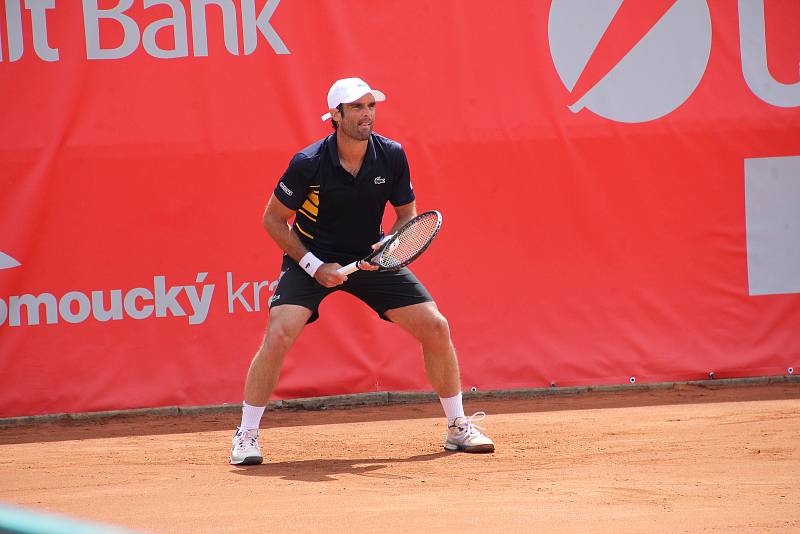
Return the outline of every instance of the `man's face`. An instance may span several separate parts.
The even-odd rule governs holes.
[[[338,133],[343,134],[353,139],[360,141],[368,140],[373,128],[376,102],[372,94],[368,93],[355,101],[343,104],[343,112],[337,110],[333,117],[338,123]]]

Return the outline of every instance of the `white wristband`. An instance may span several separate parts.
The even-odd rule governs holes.
[[[299,263],[300,267],[304,269],[313,279],[317,270],[324,262],[315,256],[312,252],[307,252],[301,259]]]

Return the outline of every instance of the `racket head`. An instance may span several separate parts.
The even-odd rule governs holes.
[[[394,271],[406,266],[419,257],[429,246],[441,228],[442,216],[438,211],[430,210],[416,216],[396,231],[393,237],[387,241],[364,260],[371,264],[379,267],[383,271]]]

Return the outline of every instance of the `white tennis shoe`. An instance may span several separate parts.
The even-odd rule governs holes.
[[[485,418],[485,412],[478,412],[469,417],[457,417],[452,424],[448,426],[448,432],[444,448],[453,451],[461,451],[471,453],[489,453],[494,452],[494,443],[490,438],[484,435],[481,431],[485,429],[475,424],[475,421],[479,421]]]
[[[234,465],[255,465],[263,463],[263,459],[258,442],[258,429],[252,429],[244,431],[238,427],[232,441],[230,464]]]

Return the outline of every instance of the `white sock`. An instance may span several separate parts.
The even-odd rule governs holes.
[[[240,428],[243,430],[258,429],[259,427],[260,421],[265,410],[266,406],[251,406],[244,402],[243,401],[242,418]]]
[[[459,417],[465,417],[461,391],[457,395],[452,397],[439,399],[444,409],[448,421],[448,425],[452,425],[455,419]]]

